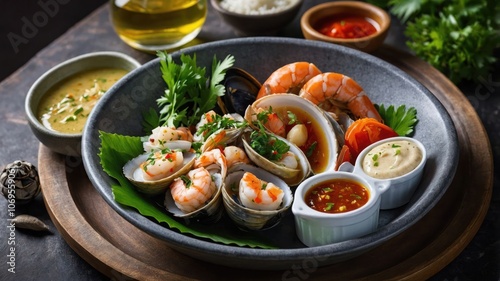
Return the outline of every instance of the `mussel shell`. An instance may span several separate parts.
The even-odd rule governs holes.
[[[324,154],[326,158],[324,163],[323,168],[315,170],[313,166],[311,170],[314,173],[320,173],[326,171],[332,171],[335,169],[338,151],[339,150],[338,141],[332,125],[324,111],[311,102],[296,95],[283,93],[284,94],[276,94],[265,96],[254,102],[246,111],[244,118],[251,124],[255,114],[259,108],[267,108],[272,107],[274,112],[284,107],[288,109],[295,108],[310,116],[311,121],[317,122],[318,126],[321,131],[320,133],[324,134],[326,143],[324,147],[329,150],[322,154]]]
[[[158,180],[147,180],[142,177],[142,173],[140,170],[140,164],[147,160],[150,154],[148,153],[144,153],[138,156],[127,162],[123,168],[123,172],[125,176],[136,188],[139,192],[150,195],[156,195],[161,193],[165,191],[174,179],[188,172],[194,164],[196,155],[194,152],[186,151],[188,152],[183,152],[184,159],[183,161],[183,165],[179,167],[179,169],[169,176]]]
[[[273,162],[256,152],[251,146],[250,135],[252,133],[247,131],[243,134],[241,139],[246,153],[248,157],[254,164],[271,173],[278,176],[291,186],[297,186],[310,174],[311,170],[310,165],[303,151],[286,139],[275,135],[274,136],[288,144],[290,147],[289,151],[295,154],[298,159],[298,163],[299,165],[297,169],[293,169]]]
[[[293,195],[289,186],[282,180],[278,177],[260,168],[246,164],[240,164],[232,167],[225,180],[222,190],[223,201],[226,212],[231,220],[242,230],[263,230],[268,229],[278,224],[287,211],[290,207],[293,201]],[[252,173],[262,180],[273,183],[284,191],[284,195],[282,204],[278,210],[256,210],[245,207],[239,202],[237,190],[231,190],[231,187],[239,188],[239,182],[245,172],[250,172]]]
[[[248,105],[252,104],[256,99],[257,94],[261,87],[261,83],[257,79],[247,72],[237,67],[234,67],[227,70],[225,77],[222,83],[226,90],[225,94],[222,98],[222,104],[218,103],[224,113],[236,113],[243,115]]]
[[[207,203],[202,207],[192,212],[186,213],[182,211],[177,207],[173,198],[170,191],[166,192],[165,197],[164,206],[170,213],[176,217],[185,218],[188,222],[195,221],[205,223],[215,223],[222,217],[223,211],[222,197],[221,192],[223,184],[224,178],[221,174],[217,173],[213,173],[212,177],[215,183],[217,189],[215,193]]]

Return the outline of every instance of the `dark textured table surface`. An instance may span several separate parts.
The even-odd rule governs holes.
[[[1,121],[0,126],[0,168],[17,159],[23,159],[36,165],[39,142],[31,133],[24,114],[24,99],[32,83],[43,73],[60,62],[75,56],[93,51],[112,50],[123,52],[132,56],[143,63],[152,60],[154,56],[136,51],[121,42],[113,31],[108,18],[108,10],[106,5],[94,12],[36,55],[24,66],[0,83],[0,92],[2,99],[0,106]],[[7,201],[0,198],[0,215],[1,219],[0,236],[0,280],[107,280],[111,278],[101,274],[82,259],[69,247],[51,222],[44,205],[42,195],[29,205],[16,207],[16,214],[29,214],[37,216],[51,227],[51,233],[38,233],[17,229],[15,233],[15,274],[8,271],[9,237],[7,210]],[[495,169],[493,193],[489,209],[484,221],[477,234],[457,258],[435,275],[431,280],[500,280],[500,169]],[[500,160],[500,124],[499,120],[500,100],[500,67],[498,63],[491,76],[481,78],[479,83],[465,82],[457,85],[470,101],[483,123],[489,135],[495,164]],[[237,36],[210,9],[208,19],[201,33],[193,43],[225,39]],[[402,26],[395,22],[385,43],[405,50]],[[277,35],[292,37],[301,37],[298,18]],[[312,5],[320,1],[306,1],[303,10]]]

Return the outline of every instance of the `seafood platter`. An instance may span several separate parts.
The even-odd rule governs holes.
[[[157,58],[129,74],[115,85],[94,109],[84,131],[82,150],[84,165],[91,181],[106,201],[121,215],[141,230],[161,239],[178,251],[199,259],[228,266],[259,269],[283,269],[312,256],[320,266],[355,257],[390,239],[417,221],[429,211],[444,193],[455,173],[458,149],[455,130],[446,111],[427,89],[398,69],[370,55],[339,46],[281,38],[242,38],[200,45],[171,54],[159,53]]]

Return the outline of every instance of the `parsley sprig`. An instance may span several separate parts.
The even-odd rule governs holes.
[[[272,161],[279,161],[283,156],[290,149],[289,145],[275,136],[266,132],[264,125],[267,121],[269,111],[264,111],[257,114],[257,120],[253,123],[258,127],[250,135],[250,139],[251,141],[250,146],[258,153],[262,156]]]
[[[224,87],[219,83],[224,79],[227,69],[233,65],[235,60],[233,56],[229,55],[222,61],[217,61],[216,56],[214,56],[212,64],[211,78],[207,77],[206,68],[197,66],[196,55],[190,56],[182,53],[180,57],[181,64],[175,63],[171,55],[165,52],[158,52],[157,55],[160,59],[160,66],[163,79],[167,86],[164,95],[156,101],[160,109],[158,118],[151,116],[145,117],[148,127],[157,120],[161,126],[191,126],[196,124],[204,113],[214,108],[217,101],[217,97],[223,96],[225,92]]]
[[[375,105],[377,109],[385,124],[394,130],[398,135],[403,136],[409,136],[414,132],[414,127],[418,121],[417,116],[417,112],[415,108],[411,107],[407,110],[405,105],[401,105],[396,109],[392,104],[386,108],[383,104],[380,105]]]
[[[204,124],[198,128],[196,134],[202,136],[204,141],[211,135],[217,131],[221,129],[225,129],[242,128],[247,126],[247,121],[238,121],[234,119],[227,116],[222,116],[214,113],[211,117],[212,121]]]
[[[457,83],[463,80],[480,81],[488,76],[498,58],[494,55],[495,49],[500,48],[500,6],[496,0],[452,0],[448,1],[438,0],[393,0],[387,1],[369,0],[373,3],[387,9],[407,25],[405,32],[408,47],[419,57],[428,62],[442,72],[452,81]]]

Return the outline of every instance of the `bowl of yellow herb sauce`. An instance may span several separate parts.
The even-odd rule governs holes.
[[[40,142],[55,152],[71,156],[81,156],[81,137],[88,117],[95,105],[106,92],[117,82],[134,69],[140,66],[139,62],[124,54],[116,52],[94,52],[73,58],[53,67],[36,80],[30,89],[26,97],[25,108],[27,116],[31,129]]]

